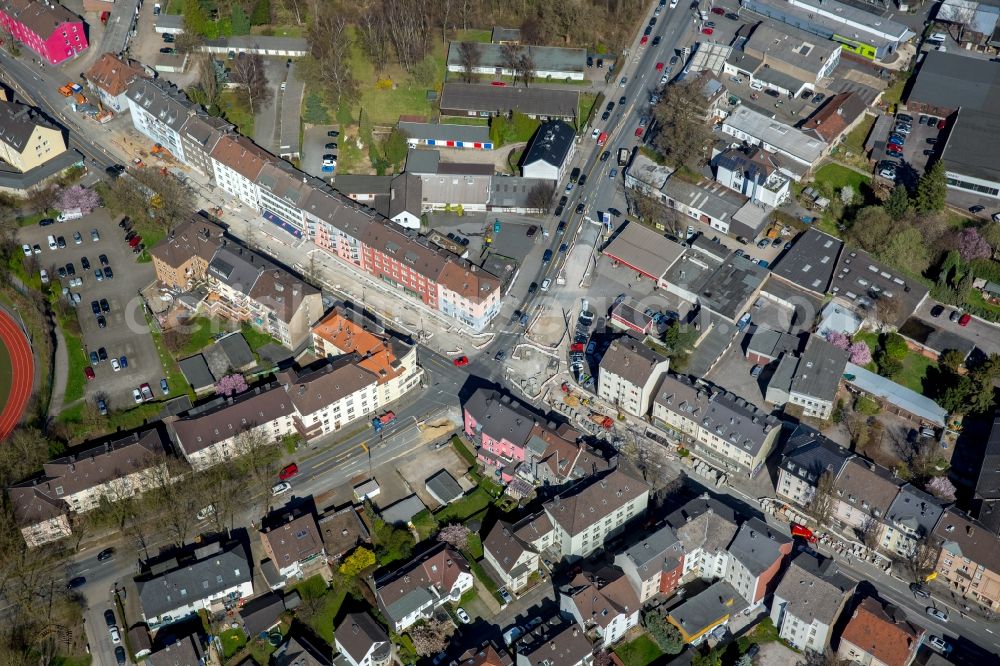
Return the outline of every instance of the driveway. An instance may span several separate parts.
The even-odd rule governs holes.
[[[970,320],[967,326],[963,327],[948,320],[954,306],[944,306],[945,310],[939,317],[935,318],[930,315],[930,310],[939,303],[929,298],[913,313],[915,317],[935,327],[952,333],[972,342],[986,355],[1000,354],[1000,327],[975,317]]]

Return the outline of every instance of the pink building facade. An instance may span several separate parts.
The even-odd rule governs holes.
[[[89,47],[83,20],[61,5],[53,1],[48,3],[31,0],[0,0],[0,23],[17,41],[33,51],[49,64],[58,64],[75,57]]]

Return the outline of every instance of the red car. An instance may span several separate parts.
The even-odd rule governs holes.
[[[141,236],[136,235],[136,236],[132,238],[129,242],[129,246],[133,248],[134,248],[140,243],[142,239]]]
[[[490,85],[500,87],[504,87],[508,84],[502,81],[494,81],[490,83],[492,84]]]
[[[963,327],[967,326],[971,319],[971,315],[965,312],[959,319],[958,324]]]
[[[469,360],[467,356],[461,356],[453,360],[453,364],[458,367],[463,367],[469,365]]]
[[[89,382],[89,380],[91,380],[95,379],[95,374],[94,370],[90,367],[89,366],[84,368],[85,375]]]
[[[712,8],[711,9],[711,13],[722,16],[726,13],[725,9],[720,7],[714,7]]]
[[[570,353],[584,352],[586,346],[582,343],[572,343],[570,349]]]
[[[947,123],[945,119],[940,119],[937,124],[937,129],[942,130],[946,128]]]
[[[279,473],[279,479],[284,481],[298,474],[298,468],[296,463],[292,463],[282,469]]]
[[[887,150],[900,152],[901,154],[903,151],[903,147],[900,145],[891,143],[887,145]]]
[[[644,132],[644,128],[642,127],[638,127],[635,131],[635,135],[637,138],[641,138],[643,136]]]
[[[660,72],[663,71],[664,67],[664,63],[662,62],[658,62],[655,67],[656,71]]]
[[[644,35],[641,39],[640,42],[640,46],[644,46],[648,43],[649,39],[648,36]]]
[[[711,36],[714,32],[714,28],[703,28],[700,33]]]

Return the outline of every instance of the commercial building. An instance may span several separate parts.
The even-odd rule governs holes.
[[[92,442],[75,452],[44,463],[41,474],[7,489],[16,523],[28,547],[36,547],[71,535],[70,515],[90,511],[98,507],[102,501],[115,502],[125,500],[171,482],[167,469],[166,455],[168,440],[160,428],[150,428],[101,443]]]
[[[654,399],[652,413],[654,420],[676,433],[689,448],[694,448],[697,453],[722,464],[728,469],[752,476],[757,474],[774,446],[781,428],[779,421],[745,400],[700,380],[667,373]]]
[[[667,179],[661,189],[663,202],[681,218],[688,217],[704,224],[721,233],[748,240],[756,237],[769,219],[771,209],[760,199],[754,201],[731,186],[740,182],[732,177],[728,183],[717,183],[704,178],[695,184],[674,175]]]
[[[351,666],[387,666],[390,662],[392,654],[392,645],[386,630],[367,613],[348,613],[335,629],[335,647]]]
[[[470,71],[474,74],[498,78],[518,78],[518,71],[511,62],[526,56],[533,63],[534,79],[546,79],[582,81],[585,77],[587,53],[585,49],[521,45],[509,45],[475,42],[468,43],[450,42],[447,59],[447,71],[460,74]],[[473,51],[471,58],[463,54],[463,50]]]
[[[400,121],[397,126],[407,137],[407,143],[411,146],[425,145],[434,147],[485,150],[491,150],[493,146],[488,127],[484,125],[465,125],[441,123],[429,123]]]
[[[50,122],[32,107],[13,101],[0,101],[0,159],[18,172],[27,173],[58,157],[67,151],[67,146],[61,129]]]
[[[797,649],[823,654],[830,645],[833,627],[854,591],[855,583],[839,571],[834,560],[807,552],[800,552],[791,561],[772,597],[770,617],[780,636]]]
[[[816,229],[811,228],[795,239],[791,248],[784,253],[772,268],[772,275],[793,287],[821,296],[828,292],[843,246],[843,241]]]
[[[604,567],[595,572],[581,572],[560,590],[560,610],[569,615],[587,632],[593,632],[598,638],[598,645],[607,649],[625,636],[627,632],[638,625],[642,606],[636,593],[621,570],[610,567]]]
[[[734,110],[732,114],[723,121],[722,132],[741,142],[762,148],[783,158],[781,164],[781,171],[791,179],[798,181],[811,169],[826,152],[829,146],[823,141],[781,122],[741,105]]]
[[[814,90],[821,80],[829,76],[840,62],[840,45],[790,25],[783,25],[760,21],[754,26],[749,36],[740,49],[734,49],[725,63],[724,73],[730,75],[742,75],[784,95],[798,96],[803,90]]]
[[[944,582],[951,591],[995,610],[1000,608],[1000,566],[996,557],[1000,549],[1000,537],[981,522],[975,520],[954,508],[949,508],[943,514],[932,531],[931,544],[941,549],[935,568],[940,580]]]
[[[542,124],[536,132],[525,151],[521,161],[522,177],[535,178],[558,182],[561,181],[576,149],[575,133],[571,126],[559,119]]]
[[[847,353],[818,336],[812,335],[808,340],[804,351],[799,355],[790,352],[783,355],[767,386],[765,401],[778,406],[784,406],[789,403],[800,408],[804,415],[823,420],[829,419],[832,415],[840,383],[848,357]]]
[[[853,309],[862,318],[875,320],[886,325],[899,328],[928,297],[929,290],[918,282],[907,278],[858,249],[847,249],[841,253],[829,290],[834,299]]]
[[[375,581],[375,592],[379,608],[393,632],[399,633],[418,621],[426,618],[441,604],[458,602],[462,594],[473,587],[473,577],[464,558],[445,544],[440,543],[416,557],[395,571]]]
[[[579,114],[579,91],[546,88],[533,85],[529,87],[517,86],[497,86],[456,82],[445,82],[443,86],[439,102],[441,116],[478,117],[507,116],[515,111],[530,117],[545,120],[560,120],[573,121]]]
[[[649,488],[644,481],[631,477],[618,467],[603,475],[595,475],[583,480],[544,503],[543,507],[551,522],[554,531],[553,548],[563,558],[583,558],[602,548],[606,539],[622,532],[628,523],[644,514],[649,500]]]
[[[910,622],[902,609],[892,606],[883,606],[876,598],[866,597],[855,609],[851,618],[843,630],[840,639],[840,643],[836,654],[838,658],[864,664],[876,664],[888,666],[908,666],[916,655],[924,630]]]
[[[78,55],[88,48],[87,30],[82,19],[60,4],[51,0],[1,0],[0,5],[0,24],[11,37],[28,48],[50,65],[57,65]]]
[[[598,379],[598,395],[603,399],[634,416],[645,417],[649,412],[656,388],[669,368],[669,360],[644,344],[639,338],[627,334],[620,338],[613,340],[600,361]]]
[[[128,102],[126,92],[129,86],[136,80],[147,76],[142,67],[138,64],[131,61],[126,62],[111,53],[105,53],[86,71],[86,81],[89,89],[97,93],[102,104],[117,113],[128,109]]]
[[[184,620],[200,610],[215,612],[237,608],[241,601],[253,595],[252,565],[243,543],[236,541],[225,543],[216,541],[208,544],[189,548],[177,555],[143,563],[139,574],[135,578],[142,616],[151,629]]]
[[[784,354],[797,354],[801,346],[800,337],[787,333],[773,330],[757,325],[747,345],[745,356],[750,362],[756,365],[765,366],[777,360]]]
[[[614,564],[621,569],[637,595],[640,604],[644,604],[657,594],[669,596],[676,590],[684,570],[685,551],[674,530],[668,525],[664,525],[627,549],[615,555]]]
[[[670,268],[684,253],[684,247],[636,221],[627,221],[618,228],[601,252],[613,261],[626,267],[651,280],[659,287],[663,286],[663,277]]]

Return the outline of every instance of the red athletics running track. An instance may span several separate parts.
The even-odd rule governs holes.
[[[0,338],[10,357],[12,369],[12,385],[6,404],[0,412],[0,440],[4,439],[12,432],[19,422],[32,391],[34,367],[32,352],[24,333],[7,312],[0,307]]]

